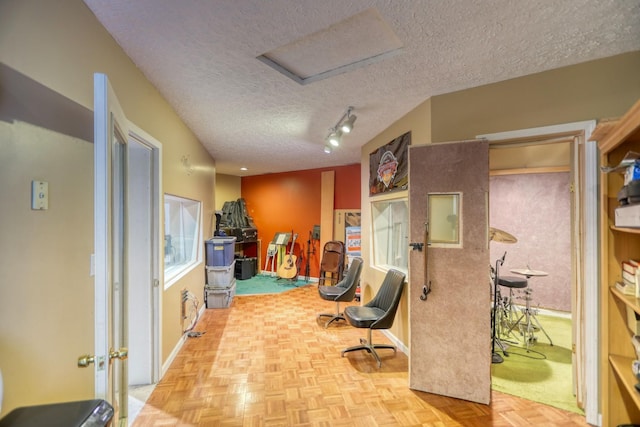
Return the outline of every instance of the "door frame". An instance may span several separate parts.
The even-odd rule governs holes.
[[[574,182],[575,199],[581,202],[575,205],[576,212],[572,216],[572,237],[577,226],[576,222],[581,216],[584,220],[584,246],[576,245],[576,253],[572,254],[572,259],[582,259],[583,276],[575,276],[575,264],[571,267],[577,282],[574,286],[581,286],[584,291],[582,305],[584,309],[584,324],[577,322],[576,335],[591,338],[583,340],[584,354],[584,374],[585,418],[587,423],[599,425],[598,403],[599,399],[599,345],[598,324],[599,290],[598,231],[598,159],[597,144],[589,139],[596,126],[596,120],[585,121],[481,135],[476,136],[487,140],[491,143],[506,140],[529,139],[538,138],[543,139],[551,135],[562,134],[584,137],[584,155],[583,175],[578,174],[580,169],[577,142],[573,142],[570,163],[572,177],[578,177],[579,182]]]
[[[160,244],[163,240],[163,228],[161,220],[162,206],[162,144],[135,124],[129,122],[129,142],[142,145],[151,151],[151,194],[152,198],[151,217],[151,227],[152,233],[150,237],[152,250],[151,261],[152,282],[150,291],[151,299],[147,301],[134,298],[129,301],[130,310],[134,309],[144,311],[144,315],[150,319],[150,356],[142,365],[146,363],[151,367],[150,380],[149,384],[157,383],[161,377],[162,363],[161,359],[162,337],[161,309],[162,305],[162,283],[164,283],[164,272],[161,267],[160,250]],[[130,372],[141,367],[130,363],[129,368]],[[130,331],[138,326],[130,323],[129,327]],[[130,163],[129,167],[136,167]],[[134,282],[130,286],[137,286]],[[133,263],[129,263],[131,268]]]
[[[111,136],[112,121],[116,123],[126,145],[125,157],[128,157],[131,143],[142,144],[151,150],[151,190],[153,202],[151,210],[152,217],[150,231],[152,269],[151,298],[145,305],[151,318],[151,354],[148,361],[151,365],[151,382],[158,382],[161,376],[161,303],[164,278],[160,256],[163,231],[161,219],[162,209],[162,147],[160,143],[128,120],[106,75],[99,73],[94,73],[94,252],[92,260],[94,273],[95,292],[94,301],[94,358],[94,396],[112,402],[111,391],[114,385],[109,361],[111,346],[111,320],[116,313],[110,299],[113,286],[111,274],[112,253],[111,228],[111,158],[110,154],[112,145]],[[122,389],[121,400],[126,400],[129,383],[121,385]],[[125,248],[124,265],[132,264],[130,255]],[[126,316],[121,309],[117,314],[123,314],[122,325],[127,326]],[[130,188],[130,183],[127,179],[124,191],[126,197]],[[125,242],[132,234],[125,228]],[[130,165],[124,164],[125,174]],[[127,401],[121,401],[119,405],[127,405]],[[129,220],[125,212],[125,221]],[[122,289],[128,289],[126,283]],[[115,363],[126,363],[124,360]]]
[[[127,250],[126,221],[126,193],[127,147],[129,131],[129,123],[110,84],[106,75],[97,72],[94,76],[94,262],[95,266],[94,325],[94,389],[96,398],[103,399],[112,404],[115,410],[114,417],[116,424],[120,424],[122,411],[126,420],[126,409],[122,409],[126,395],[126,357],[120,357],[120,352],[126,345],[126,335],[121,332],[126,329],[127,321],[124,312],[126,301],[122,307],[114,295],[127,295],[121,291],[127,289],[126,257]],[[117,179],[125,184],[122,194],[121,206],[123,215],[122,232],[119,255],[123,258],[117,266],[121,271],[121,283],[114,287],[113,196],[114,189],[113,162],[114,146],[119,143],[114,141],[113,129],[119,133],[124,140],[124,158]]]

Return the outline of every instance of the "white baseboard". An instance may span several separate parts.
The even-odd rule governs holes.
[[[161,373],[159,381],[162,379],[168,370],[168,369],[178,354],[187,338],[187,334],[183,334],[172,351],[167,359],[163,364],[161,369]]]
[[[392,343],[394,345],[398,348],[397,349],[408,356],[409,354],[409,349],[390,332],[391,331],[387,329],[385,330],[381,330],[382,334],[384,334]]]
[[[161,370],[160,377],[158,380],[158,382],[163,378],[172,363],[178,355],[186,340],[188,338],[187,333],[183,333],[183,334],[176,344],[166,361],[163,364]],[[202,316],[206,308],[204,304],[199,308],[199,320]]]

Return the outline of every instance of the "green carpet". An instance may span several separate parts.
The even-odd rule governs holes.
[[[504,363],[492,364],[492,389],[580,414],[585,414],[576,404],[576,398],[573,394],[572,387],[573,381],[571,343],[571,319],[545,315],[537,315],[538,320],[553,342],[552,346],[542,331],[535,332],[537,340],[529,349],[529,353],[524,346],[521,335],[517,334],[520,342],[507,348],[508,357],[504,357]],[[497,346],[498,354],[502,355]]]
[[[248,279],[242,280],[236,280],[236,295],[274,294],[290,290],[299,287],[308,285],[312,282],[308,282],[298,276],[298,280],[281,279],[265,274],[259,274]]]

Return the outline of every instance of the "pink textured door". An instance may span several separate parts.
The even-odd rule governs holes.
[[[412,389],[488,404],[491,393],[491,295],[488,223],[489,160],[488,155],[488,141],[471,141],[413,146],[409,149],[410,242],[412,246],[409,265],[410,355],[409,380]],[[430,242],[419,250],[419,243],[425,243],[425,238]]]

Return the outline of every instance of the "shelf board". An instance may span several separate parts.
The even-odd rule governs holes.
[[[640,299],[636,298],[635,296],[622,294],[622,292],[615,287],[610,287],[610,290],[613,295],[635,311],[640,313]]]
[[[609,361],[615,373],[624,385],[626,390],[632,398],[637,407],[640,407],[640,393],[635,389],[635,384],[639,382],[635,377],[631,368],[634,358],[615,355],[609,355]]]
[[[640,101],[639,99],[623,117],[616,122],[603,123],[602,128],[596,133],[598,138],[598,145],[601,153],[608,153],[622,143],[626,141],[634,140],[638,135],[637,133],[640,128]],[[591,140],[595,140],[592,136]]]
[[[614,226],[610,226],[610,228],[611,230],[621,232],[635,234],[640,234],[640,228],[619,227]]]

